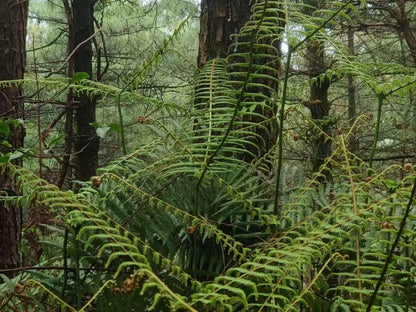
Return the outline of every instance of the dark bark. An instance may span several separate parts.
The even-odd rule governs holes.
[[[311,82],[310,87],[310,94],[309,101],[306,102],[306,106],[310,109],[312,119],[320,127],[319,131],[315,131],[316,135],[312,140],[313,149],[312,168],[314,172],[319,171],[320,166],[324,163],[326,157],[330,156],[331,152],[331,141],[327,138],[330,134],[329,110],[331,105],[328,99],[328,92],[331,82],[329,78],[325,75],[327,68],[325,60],[325,47],[323,42],[318,39],[313,39],[309,41],[307,48],[306,55],[308,66],[308,75]],[[308,15],[313,15],[315,11],[326,7],[326,0],[308,0],[304,2],[310,6],[307,10]]]
[[[95,174],[98,164],[99,139],[96,134],[94,127],[90,125],[96,121],[95,111],[96,99],[85,93],[81,93],[76,99],[77,103],[75,114],[76,133],[75,138],[76,166],[76,173],[75,175],[78,180],[85,181]],[[73,56],[74,64],[74,72],[87,72],[92,80],[92,58],[93,54],[92,47],[92,38],[94,33],[93,18],[93,11],[95,0],[74,0],[72,3],[73,23],[76,51]]]
[[[7,80],[22,79],[24,75],[25,61],[25,46],[28,6],[28,1],[22,0],[1,0],[0,6],[0,80]],[[14,268],[20,266],[21,262],[21,257],[18,245],[21,237],[21,230],[22,218],[21,207],[4,207],[4,203],[0,202],[0,268]],[[14,85],[13,86],[0,88],[0,117],[2,120],[23,118],[23,93],[21,87]],[[14,127],[10,126],[11,130],[8,140],[14,150],[23,146],[24,134],[24,130],[22,126]],[[5,175],[0,175],[0,192],[4,192],[4,194],[15,195],[17,191],[14,181]],[[14,160],[14,164],[21,165],[21,159]],[[0,152],[9,152],[5,150],[0,148]]]
[[[255,105],[254,114],[245,114],[241,117],[246,131],[250,131],[253,135],[243,138],[249,142],[246,146],[247,154],[243,159],[248,162],[261,158],[269,152],[275,145],[278,131],[278,125],[276,120],[277,108],[274,101],[277,95],[279,74],[281,65],[280,56],[280,40],[276,40],[280,31],[277,27],[272,30],[268,36],[262,36],[261,42],[263,46],[258,46],[249,51],[251,43],[256,35],[254,31],[241,31],[242,27],[249,21],[253,4],[257,4],[257,13],[271,6],[276,7],[275,3],[259,1],[241,0],[201,0],[201,26],[199,44],[198,66],[202,67],[211,59],[227,57],[227,70],[230,74],[230,78],[234,87],[238,90],[244,83],[245,78],[241,74],[232,76],[233,72],[245,72],[249,69],[245,66],[241,67],[241,63],[252,62],[251,68],[257,73],[255,77],[251,71],[251,85],[245,89],[245,94],[250,94],[239,99],[240,110],[251,109]],[[241,52],[258,55],[251,60],[241,55]],[[270,12],[273,18],[276,17],[276,11]],[[267,105],[263,105],[266,98],[267,98]],[[268,67],[264,67],[266,63]]]
[[[200,31],[199,38],[199,46],[198,65],[200,68],[210,60],[220,57],[222,58],[228,55],[228,49],[232,42],[231,39],[231,35],[238,33],[241,27],[249,20],[250,14],[250,0],[202,0],[201,5]]]
[[[319,41],[315,41],[310,43],[307,48],[307,55],[309,66],[309,78],[311,79],[310,94],[310,98],[306,105],[310,110],[312,118],[323,133],[319,131],[313,141],[313,147],[314,153],[312,162],[313,172],[319,171],[320,166],[323,164],[326,157],[330,156],[331,152],[331,141],[326,138],[329,133],[330,123],[328,123],[328,119],[330,107],[330,103],[328,99],[328,91],[330,84],[330,79],[324,75],[326,71],[325,56],[324,47],[323,43]]]

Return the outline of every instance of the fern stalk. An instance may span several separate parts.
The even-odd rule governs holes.
[[[375,132],[374,136],[374,140],[369,160],[369,165],[371,169],[372,167],[372,166],[376,149],[378,141],[380,130],[381,119],[382,109],[383,103],[386,96],[384,93],[381,93],[377,94],[378,101],[377,116]]]
[[[64,309],[62,311],[66,308],[70,309],[73,312],[79,312],[77,309],[73,308],[73,307],[58,296],[47,287],[40,282],[32,279],[33,280],[28,280],[25,284],[29,286],[35,286],[35,285],[39,287],[49,295],[55,300],[59,302]]]
[[[279,125],[278,148],[278,160],[276,176],[275,183],[275,187],[274,210],[274,214],[277,216],[279,212],[278,206],[279,208],[280,186],[281,174],[283,159],[283,133],[284,117],[285,109],[287,94],[287,88],[289,76],[289,72],[292,54],[291,49],[288,54],[286,67],[285,72],[283,88],[282,92],[281,105],[279,120]]]
[[[342,258],[342,255],[338,253],[334,253],[334,254],[329,257],[329,258],[322,267],[317,273],[309,284],[302,292],[290,305],[290,306],[285,309],[284,312],[288,312],[293,311],[293,310],[298,302],[301,301],[304,296],[311,290],[313,285],[315,285],[315,284],[324,271],[329,265],[330,262],[335,258]]]
[[[366,311],[371,312],[371,309],[376,299],[379,290],[383,282],[388,269],[388,267],[393,258],[394,252],[399,242],[402,235],[408,218],[412,207],[416,191],[416,178],[413,184],[413,186],[410,197],[407,205],[405,213],[401,221],[395,240],[392,245],[390,251],[384,264],[383,269],[381,273],[368,305]]]
[[[90,307],[92,303],[98,299],[98,298],[110,284],[111,284],[115,281],[110,280],[108,281],[106,281],[100,288],[78,312],[82,312],[86,311],[86,309]]]
[[[214,71],[216,64],[216,59],[214,59],[211,66],[210,81],[210,89],[209,108],[209,125],[208,138],[208,142],[206,152],[206,156],[208,159],[209,149],[209,144],[211,141],[212,136],[213,118],[213,86],[214,80],[213,82]]]
[[[353,203],[354,215],[358,216],[357,198],[356,194],[355,185],[347,151],[345,141],[342,133],[340,136],[343,150],[345,158],[346,165],[350,182],[351,190],[351,194]],[[355,230],[356,257],[357,275],[358,283],[358,287],[360,291],[359,298],[360,296],[360,302],[363,302],[362,290],[363,286],[362,285],[360,265],[361,264],[360,247],[360,241],[359,232]]]
[[[375,89],[370,86],[373,91],[377,94],[378,102],[377,114],[376,127],[375,131],[374,140],[369,160],[369,165],[371,169],[378,141],[380,131],[381,121],[382,108],[384,101],[389,95],[393,94],[398,91],[416,83],[416,80],[413,80],[400,86],[386,93],[382,91],[377,92]]]

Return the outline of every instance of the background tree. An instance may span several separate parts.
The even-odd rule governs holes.
[[[0,80],[13,80],[22,79],[24,75],[26,52],[26,31],[28,8],[28,1],[13,1],[0,1],[0,60]],[[7,86],[0,86],[0,124],[2,127],[0,134],[3,140],[7,140],[11,146],[2,143],[0,151],[3,155],[16,150],[23,146],[24,137],[25,135],[24,128],[18,123],[12,122],[12,120],[23,120],[24,116],[23,103],[23,92],[20,86],[14,84]],[[10,207],[5,207],[3,201],[0,201],[0,268],[13,268],[18,267],[21,263],[21,257],[19,245],[21,236],[22,214],[21,207],[18,205]],[[18,191],[15,185],[15,180],[2,173],[0,176],[0,193],[11,196],[16,195]],[[22,165],[21,159],[14,160],[15,165]]]
[[[90,30],[90,39],[76,49],[75,41],[72,3],[68,1],[50,3],[40,0],[34,0],[31,10],[30,29],[35,39],[35,51],[29,55],[29,71],[34,72],[34,56],[37,64],[36,71],[42,76],[55,77],[72,76],[74,69],[72,63],[77,51],[84,49],[83,57],[89,53],[84,51],[92,43],[92,74],[89,78],[121,88],[125,86],[141,62],[152,56],[153,51],[161,46],[164,39],[169,38],[169,33],[179,22],[196,9],[197,4],[190,2],[175,3],[171,1],[134,2],[125,2],[121,6],[119,1],[98,2],[94,5],[95,25],[98,31],[93,35],[95,30]],[[96,122],[93,127],[84,121],[85,130],[90,132],[79,137],[84,142],[75,147],[68,146],[74,144],[77,136],[75,110],[81,102],[84,92],[73,94],[82,96],[69,106],[71,95],[64,99],[58,90],[41,89],[39,98],[35,100],[41,107],[41,120],[45,135],[45,150],[50,154],[44,158],[44,177],[63,185],[63,178],[70,180],[75,177],[76,163],[83,167],[87,163],[78,157],[78,151],[87,152],[86,146],[92,151],[98,140],[96,133],[97,126],[102,131],[112,124],[111,130],[103,134],[98,161],[100,166],[121,153],[119,134],[117,103],[112,97],[96,103],[97,97],[88,97],[83,100],[95,102]],[[189,19],[190,26],[183,35],[188,41],[183,40],[167,51],[165,57],[161,60],[165,66],[159,71],[150,70],[145,80],[128,87],[126,91],[142,96],[160,100],[166,98],[184,104],[190,95],[181,96],[182,91],[188,88],[193,79],[192,74],[182,75],[184,71],[194,73],[197,48],[197,42],[188,40],[197,33],[197,18]],[[128,152],[134,144],[132,138],[139,137],[148,138],[151,134],[143,136],[134,124],[137,116],[148,114],[158,114],[160,110],[153,110],[149,102],[130,101],[127,105],[122,102],[121,110],[125,120],[126,146]],[[34,147],[35,130],[30,127],[26,130],[34,134],[29,136],[28,145]],[[62,105],[66,105],[70,115],[66,116],[61,109]],[[93,173],[93,166],[91,162],[85,178]],[[84,10],[79,18],[84,19],[89,11]],[[74,70],[89,73],[87,68]],[[95,157],[86,157],[89,162],[94,161]],[[86,105],[84,109],[92,109],[92,105]],[[182,61],[178,59],[177,55],[183,55]],[[93,122],[91,110],[89,120]],[[77,114],[80,118],[88,115]],[[69,121],[74,117],[74,125]],[[45,101],[49,97],[54,101]],[[72,136],[69,129],[74,129]],[[64,140],[62,134],[67,133]],[[77,179],[81,180],[77,172]],[[34,102],[33,98],[27,101]]]
[[[309,98],[305,104],[310,110],[312,120],[316,123],[318,129],[312,129],[311,133],[313,133],[312,146],[313,155],[312,156],[312,170],[315,172],[319,171],[320,166],[324,163],[325,159],[331,154],[331,140],[327,137],[331,135],[330,130],[332,125],[329,114],[331,104],[328,98],[328,90],[331,84],[331,79],[325,74],[328,67],[326,58],[325,43],[317,36],[309,40],[306,50],[307,70],[308,76],[310,80],[310,93]],[[320,15],[319,11],[325,9],[326,5],[326,0],[314,0],[310,1],[303,1],[308,5],[306,14],[311,15]]]
[[[82,181],[86,181],[95,174],[98,164],[99,138],[96,134],[95,129],[92,125],[96,122],[96,98],[83,92],[75,99],[77,103],[75,111],[75,122],[76,126],[75,135],[75,155],[76,178]],[[74,64],[74,73],[88,73],[89,79],[93,80],[93,54],[92,45],[94,33],[94,6],[97,0],[74,0],[72,3],[72,17],[75,47],[73,60]]]

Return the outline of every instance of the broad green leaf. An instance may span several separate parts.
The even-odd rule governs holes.
[[[10,129],[7,123],[8,122],[2,121],[0,121],[0,132],[2,135],[3,133],[6,138],[8,137],[10,133]]]
[[[1,145],[5,146],[6,147],[11,148],[12,147],[11,143],[5,140],[4,139],[1,143]]]
[[[23,156],[24,154],[22,152],[16,151],[12,153],[9,156],[9,161],[11,161],[15,159],[17,159]]]
[[[84,72],[77,72],[75,73],[74,73],[72,78],[73,82],[77,83],[81,82],[81,81],[89,78],[90,77],[88,73]]]

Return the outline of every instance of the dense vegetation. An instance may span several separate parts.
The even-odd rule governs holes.
[[[149,1],[106,0],[95,3],[94,79],[82,71],[69,74],[68,27],[64,1],[31,0],[29,13],[26,78],[0,82],[2,88],[17,84],[25,89],[25,120],[0,119],[2,141],[0,172],[16,184],[16,194],[0,193],[4,209],[22,209],[25,219],[20,247],[23,257],[21,268],[0,269],[0,311],[408,311],[416,311],[416,211],[414,203],[416,172],[415,161],[416,109],[414,97],[416,82],[416,46],[412,49],[412,36],[406,30],[416,27],[413,1],[252,1],[251,18],[233,38],[227,57],[210,60],[201,69],[197,68],[198,3],[171,0]],[[91,124],[100,140],[99,168],[90,181],[77,181],[74,150],[69,143],[72,134],[68,132],[68,102],[76,103],[83,94],[96,101],[96,121]],[[25,147],[14,150],[8,141],[9,132],[21,122],[26,130]],[[12,161],[23,158],[23,167]]]

